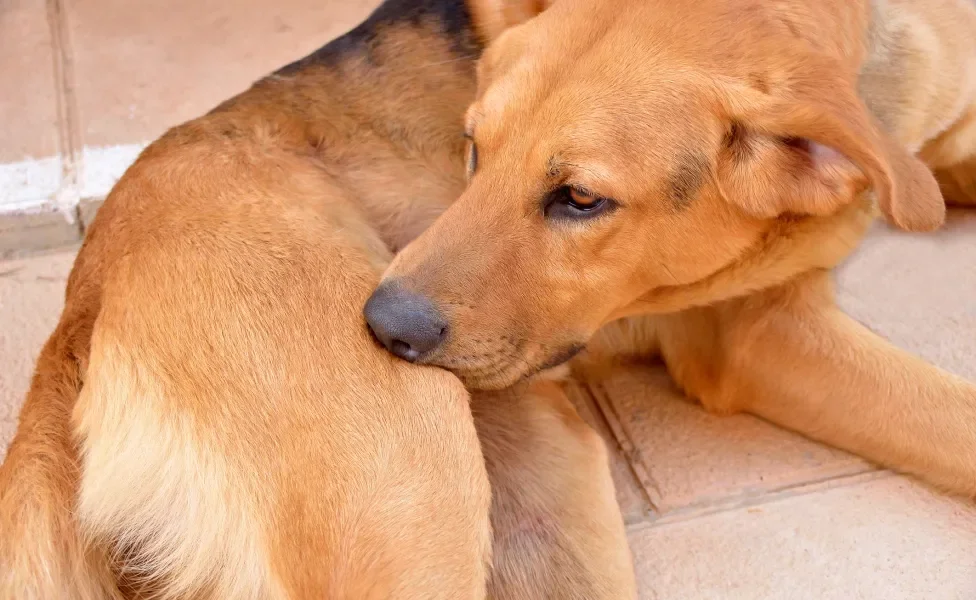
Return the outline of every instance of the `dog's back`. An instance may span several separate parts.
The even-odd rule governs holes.
[[[451,374],[393,360],[370,339],[360,311],[390,256],[388,247],[403,243],[447,204],[463,184],[456,122],[474,86],[471,61],[457,62],[467,30],[445,37],[439,3],[422,4],[399,22],[389,14],[392,2],[365,25],[305,60],[290,66],[202,118],[175,129],[150,146],[116,186],[95,220],[72,272],[62,319],[42,352],[18,432],[0,472],[0,598],[212,597],[216,598],[357,597],[476,597],[484,593],[490,539],[488,484],[464,389]],[[399,196],[411,180],[424,199],[408,204]],[[425,105],[416,102],[433,85],[439,96]],[[398,87],[402,93],[392,99],[385,86]]]

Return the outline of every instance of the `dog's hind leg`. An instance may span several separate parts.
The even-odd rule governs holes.
[[[828,273],[816,271],[785,286],[711,307],[691,310],[660,320],[661,351],[674,378],[684,390],[714,412],[748,411],[777,424],[860,455],[888,467],[911,473],[930,483],[959,494],[976,497],[976,386],[898,349],[840,311],[835,304]]]
[[[622,518],[615,496],[606,447],[601,437],[581,419],[558,382],[538,379],[505,391],[474,393],[472,409],[492,488],[493,568],[489,583],[489,597],[494,600],[551,599],[568,600],[624,599],[636,597],[636,585]]]

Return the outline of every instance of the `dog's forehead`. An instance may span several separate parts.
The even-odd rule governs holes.
[[[619,69],[607,70],[598,59],[544,65],[528,60],[512,67],[510,75],[500,77],[485,90],[472,113],[475,118],[511,130],[514,126],[524,133],[537,129],[578,138],[578,142],[589,140],[596,144],[626,141],[650,143],[656,140],[693,135],[708,116],[712,89],[707,75],[693,70],[680,71],[667,64],[652,68],[647,64],[639,71],[622,61]]]
[[[534,110],[542,104],[559,104],[578,114],[588,108],[573,100],[579,98],[593,106],[644,109],[673,104],[680,105],[698,88],[706,87],[711,75],[706,71],[716,62],[710,57],[701,56],[689,61],[686,44],[667,40],[653,33],[665,25],[659,22],[649,23],[634,34],[632,19],[615,19],[595,33],[591,30],[580,36],[555,35],[546,29],[556,25],[537,26],[531,23],[520,26],[527,28],[510,38],[510,46],[497,52],[489,75],[481,84],[478,101],[479,113],[489,118],[499,117],[507,120]],[[666,108],[665,113],[674,113],[673,108]],[[534,36],[535,31],[545,32]]]
[[[492,82],[484,91],[478,101],[476,110],[472,111],[472,118],[502,118],[513,109],[528,107],[526,100],[532,97],[535,85],[531,83],[533,67],[528,61],[520,61],[502,76]]]

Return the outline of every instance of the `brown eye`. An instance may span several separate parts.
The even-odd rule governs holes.
[[[593,208],[601,199],[587,192],[574,188],[569,188],[569,201],[573,207],[582,210],[587,210]]]
[[[573,186],[561,186],[550,193],[545,200],[544,213],[546,217],[554,219],[579,219],[595,217],[617,208],[617,203],[610,198],[602,197]]]

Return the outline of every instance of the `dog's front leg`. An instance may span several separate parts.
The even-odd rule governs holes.
[[[970,496],[976,495],[976,386],[898,349],[846,315],[836,306],[828,273],[818,271],[782,287],[712,307],[691,310],[662,319],[659,328],[663,356],[678,383],[711,410],[719,412],[748,411],[777,424],[866,457],[885,466],[911,473],[939,487]]]
[[[499,392],[479,392],[472,394],[472,410],[492,490],[493,566],[487,589],[492,600],[550,598],[564,600],[624,600],[636,597],[636,584],[623,522],[614,491],[606,447],[599,434],[583,421],[557,382],[536,379]]]

